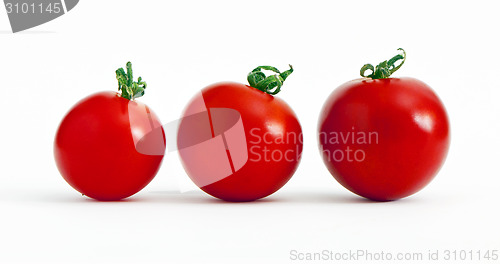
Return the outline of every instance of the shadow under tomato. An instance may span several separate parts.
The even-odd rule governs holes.
[[[44,196],[40,196],[35,200],[40,201],[46,202],[63,203],[88,203],[86,204],[93,203],[129,203],[144,202],[148,199],[145,199],[141,197],[129,197],[121,200],[113,201],[102,201],[91,198],[86,196],[78,195],[42,195]]]
[[[264,204],[269,203],[280,202],[272,197],[253,201],[241,202],[232,202],[226,201],[216,198],[197,190],[197,191],[182,192],[176,191],[152,191],[148,193],[155,195],[148,196],[150,202],[172,203],[187,204],[217,204],[226,205],[231,204],[238,205]]]
[[[354,194],[348,193],[342,194],[331,192],[324,191],[322,192],[289,192],[281,194],[276,194],[275,200],[279,203],[289,203],[312,204],[390,204],[413,203],[417,201],[416,197],[407,198],[393,201],[374,201]]]
[[[254,201],[244,202],[228,202],[211,196],[199,190],[186,192],[172,191],[148,191],[117,201],[99,201],[86,196],[78,195],[61,194],[55,195],[45,195],[36,197],[36,201],[63,203],[85,203],[90,204],[95,203],[97,204],[102,203],[106,204],[147,203],[180,204],[204,204],[228,206],[228,205],[243,206],[250,206],[270,204],[387,204],[401,204],[416,203],[421,200],[416,197],[410,197],[398,200],[381,202],[379,201],[374,201],[349,193],[342,194],[329,192],[325,191],[321,192],[306,192],[302,191],[298,192],[278,192],[268,197]]]
[[[169,203],[173,204],[177,203],[182,204],[205,204],[238,205],[247,206],[269,204],[400,204],[413,203],[419,200],[414,197],[393,201],[374,201],[350,193],[342,194],[327,192],[278,192],[268,197],[253,201],[245,202],[230,202],[218,199],[211,196],[200,191],[191,191],[182,193],[178,191],[151,191],[147,197],[147,202]]]

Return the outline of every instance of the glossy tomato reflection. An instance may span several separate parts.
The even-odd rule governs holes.
[[[128,62],[126,72],[122,67],[115,71],[121,93],[113,92],[100,92],[86,97],[73,106],[61,121],[55,137],[54,146],[54,155],[57,166],[64,179],[75,189],[84,195],[98,200],[109,201],[124,199],[140,191],[153,179],[158,171],[165,152],[165,135],[159,119],[147,105],[133,100],[143,95],[147,86],[140,76],[137,82],[133,81],[132,64]]]
[[[249,86],[238,83],[218,83],[205,88],[190,102],[186,109],[179,127],[178,142],[179,153],[185,169],[187,173],[194,183],[207,193],[213,196],[227,201],[240,202],[256,200],[267,196],[275,192],[287,183],[297,168],[300,160],[302,149],[302,134],[301,127],[293,110],[281,99]]]
[[[333,92],[324,104],[319,121],[318,135],[320,151],[328,169],[338,182],[351,191],[359,195],[373,200],[384,201],[400,199],[415,193],[428,184],[438,172],[446,157],[450,142],[450,133],[448,117],[442,102],[429,86],[419,80],[411,78],[372,79],[364,78],[345,83]]]

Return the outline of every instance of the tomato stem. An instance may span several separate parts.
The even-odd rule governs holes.
[[[119,87],[118,85],[118,90],[122,92],[120,96],[129,100],[133,100],[140,97],[144,95],[147,85],[145,81],[144,82],[140,76],[136,83],[133,79],[133,75],[132,66],[131,62],[127,62],[126,66],[127,72],[122,68],[116,69],[116,78],[118,81]]]
[[[361,68],[360,73],[361,76],[373,79],[383,79],[389,77],[403,65],[406,59],[406,52],[401,48],[397,49],[403,52],[399,54],[387,61],[387,60],[380,63],[374,68],[372,64],[366,64]],[[370,75],[365,75],[365,72],[369,70],[372,72]],[[397,66],[395,66],[395,63],[400,60],[402,60],[400,64]]]
[[[258,66],[248,74],[247,79],[250,85],[250,86],[267,93],[271,95],[274,95],[280,92],[283,83],[286,79],[293,71],[292,65],[289,65],[290,69],[285,71],[281,73],[277,68],[270,66]],[[271,71],[278,74],[268,76],[261,70],[266,70]]]

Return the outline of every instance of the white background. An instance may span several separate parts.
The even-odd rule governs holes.
[[[290,250],[304,252],[366,250],[374,252],[427,252],[431,250],[500,250],[499,210],[500,84],[498,80],[500,55],[498,1],[383,1],[118,1],[99,1],[83,0],[67,15],[25,32],[11,34],[6,13],[0,9],[0,85],[1,93],[0,166],[0,263],[299,263],[291,260]],[[153,108],[164,123],[178,118],[189,99],[204,86],[221,81],[245,82],[247,73],[257,65],[268,64],[284,70],[290,62],[295,69],[278,96],[287,101],[296,112],[303,128],[305,142],[302,162],[291,181],[274,195],[259,202],[237,204],[221,202],[192,187],[175,153],[168,154],[155,180],[141,192],[123,202],[96,203],[74,191],[59,175],[53,159],[53,139],[59,122],[74,103],[93,92],[117,89],[114,71],[129,60],[133,62],[134,68],[148,83],[147,95],[139,100]],[[429,84],[441,98],[448,111],[452,129],[452,141],[447,161],[433,182],[420,192],[400,201],[385,203],[368,202],[341,187],[328,172],[321,159],[316,144],[317,119],[324,100],[338,85],[358,77],[360,67],[366,63],[374,64],[393,56],[401,46],[409,53],[406,63],[395,75],[415,77]]]

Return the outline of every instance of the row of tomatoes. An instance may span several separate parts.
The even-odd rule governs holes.
[[[375,66],[366,63],[361,70],[361,79],[349,81],[336,89],[327,99],[319,118],[318,133],[318,145],[327,168],[340,184],[358,195],[377,201],[397,200],[417,192],[430,182],[444,162],[450,142],[449,122],[443,104],[429,86],[414,78],[390,78],[391,74],[401,67],[407,57],[403,49],[401,53]],[[265,197],[275,192],[287,183],[297,169],[302,151],[302,130],[296,115],[287,103],[275,96],[294,68],[282,72],[271,66],[260,66],[248,74],[249,85],[237,83],[219,83],[206,87],[188,105],[176,131],[176,145],[187,174],[206,193],[227,201],[251,201]],[[77,103],[62,120],[55,138],[54,151],[57,166],[65,180],[80,193],[98,200],[118,200],[131,196],[145,187],[157,173],[164,155],[166,143],[173,135],[166,134],[157,116],[146,105],[134,100],[144,94],[147,84],[140,77],[134,82],[130,61],[125,70],[121,68],[116,71],[120,92],[101,92],[90,96]],[[263,71],[274,72],[268,77]]]

